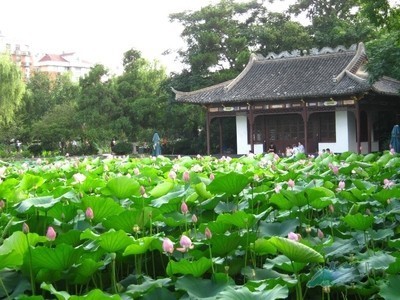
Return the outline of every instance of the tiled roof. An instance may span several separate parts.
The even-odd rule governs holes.
[[[67,62],[69,62],[65,59],[64,59],[62,55],[56,54],[45,54],[39,61],[39,62],[50,61]]]
[[[184,92],[176,91],[176,101],[203,104],[216,103],[285,100],[304,98],[343,96],[373,90],[379,93],[392,93],[400,88],[399,83],[393,83],[387,79],[383,82],[379,81],[372,86],[366,79],[356,74],[359,69],[367,60],[363,44],[359,44],[356,51],[347,51],[315,55],[269,59],[253,56],[245,69],[233,80],[192,92]]]

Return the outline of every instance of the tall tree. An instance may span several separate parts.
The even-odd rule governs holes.
[[[119,120],[129,121],[129,126],[124,129],[125,134],[131,141],[143,141],[150,140],[153,133],[157,129],[161,134],[163,129],[158,127],[163,127],[162,121],[166,103],[166,96],[161,89],[161,85],[167,78],[166,73],[164,68],[158,66],[156,62],[149,62],[142,58],[140,51],[133,49],[129,49],[124,55],[123,59],[124,73],[116,79],[116,87],[118,92],[119,106],[122,110]]]
[[[112,124],[121,109],[118,105],[118,100],[114,85],[113,79],[109,79],[109,74],[107,69],[102,65],[95,65],[87,75],[80,79],[79,84],[81,92],[77,104],[77,118],[80,124],[81,131],[76,133],[82,139],[93,141],[101,141],[110,140],[113,135]]]
[[[327,46],[335,47],[339,45],[349,46],[356,43],[370,40],[374,34],[374,28],[368,20],[358,13],[360,8],[359,4],[359,0],[299,0],[289,7],[288,12],[293,15],[298,15],[304,12],[311,23],[309,30],[310,34],[314,37],[314,46],[321,48]]]
[[[22,79],[21,73],[18,67],[13,63],[9,55],[4,54],[0,54],[0,126],[9,125],[14,119],[15,113],[19,107],[21,103],[23,95],[25,91],[25,85]]]

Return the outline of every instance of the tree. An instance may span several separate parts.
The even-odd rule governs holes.
[[[358,13],[360,8],[358,0],[299,0],[288,8],[288,12],[293,15],[298,15],[302,13],[306,13],[307,18],[311,21],[311,25],[308,27],[310,35],[314,37],[314,46],[320,48],[327,46],[335,47],[339,45],[349,46],[360,42],[370,40],[374,35],[374,28],[368,19]]]
[[[142,58],[139,50],[129,49],[124,55],[123,61],[124,73],[116,79],[116,88],[118,92],[119,106],[123,111],[118,118],[120,120],[129,121],[130,127],[124,129],[125,136],[133,141],[146,141],[150,140],[153,133],[157,129],[162,135],[163,121],[163,114],[165,110],[166,96],[161,89],[161,86],[167,77],[164,68],[158,66],[157,62],[149,62]]]
[[[118,119],[122,109],[119,105],[113,78],[109,79],[108,70],[102,65],[96,65],[91,69],[89,73],[79,80],[79,84],[81,92],[77,102],[77,113],[76,117],[80,125],[80,130],[76,134],[81,140],[100,141],[110,140],[114,134],[113,128],[114,120]]]
[[[18,67],[12,62],[10,57],[5,54],[1,54],[0,57],[0,126],[9,125],[14,119],[15,113],[19,107],[21,103],[25,90],[25,85],[22,79],[21,73]]]

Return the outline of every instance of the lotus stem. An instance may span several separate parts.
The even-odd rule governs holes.
[[[112,258],[112,272],[111,276],[112,284],[112,289],[114,294],[117,294],[116,277],[116,271],[115,262],[116,254],[114,253],[111,254]]]
[[[29,264],[30,278],[32,293],[33,296],[35,296],[35,284],[33,275],[32,264],[32,254],[30,245],[28,235],[30,233],[26,233],[25,235],[26,237],[28,249],[29,255]]]
[[[0,276],[0,283],[4,291],[7,298],[7,299],[11,299],[8,293],[3,281],[2,280]]]

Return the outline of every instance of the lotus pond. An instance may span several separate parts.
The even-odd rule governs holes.
[[[400,155],[385,152],[381,154],[358,155],[354,153],[308,157],[280,158],[272,154],[245,156],[238,158],[208,156],[168,158],[164,156],[139,158],[61,158],[32,160],[12,163],[0,162],[0,298],[7,299],[284,299],[397,299],[400,294],[400,170]]]

